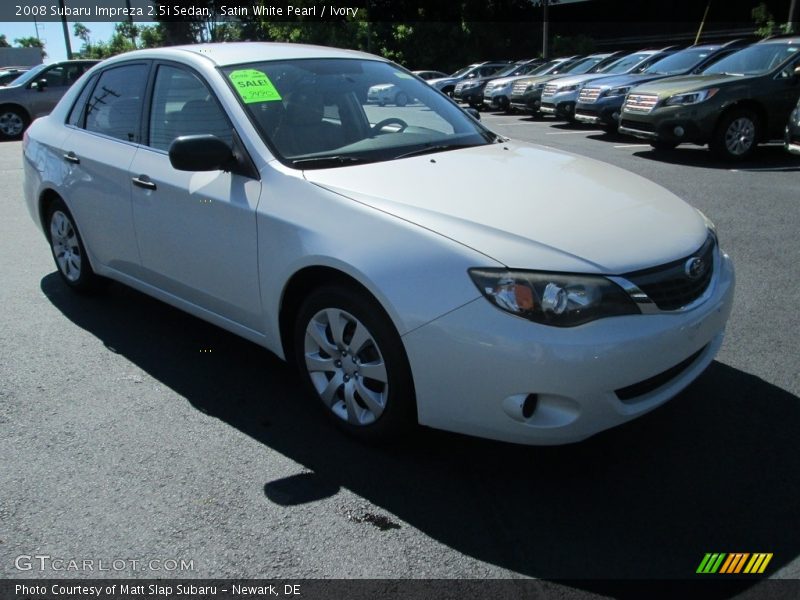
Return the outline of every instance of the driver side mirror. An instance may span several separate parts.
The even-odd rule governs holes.
[[[181,136],[173,141],[169,148],[169,160],[174,169],[185,171],[210,171],[223,169],[227,170],[232,166],[235,159],[232,148],[216,136],[208,134]]]
[[[796,66],[793,72],[793,76],[796,83],[800,81],[800,65]]]
[[[47,88],[48,82],[46,78],[42,78],[30,84],[30,88],[38,91],[42,92]]]

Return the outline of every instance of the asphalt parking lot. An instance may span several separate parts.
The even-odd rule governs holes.
[[[18,570],[15,557],[40,553],[63,559],[192,561],[191,571],[123,569],[94,575],[125,577],[388,578],[691,578],[706,552],[773,552],[769,577],[800,578],[800,539],[796,529],[800,479],[797,433],[800,429],[800,320],[796,312],[800,258],[800,160],[777,146],[763,147],[752,161],[735,167],[717,162],[705,149],[686,147],[663,155],[634,140],[526,117],[483,113],[483,121],[499,133],[598,159],[651,178],[702,210],[717,224],[723,248],[733,257],[737,270],[737,294],[726,340],[715,362],[697,382],[668,404],[645,417],[580,444],[557,448],[520,447],[424,430],[405,445],[369,448],[336,433],[306,397],[292,371],[265,350],[115,283],[98,297],[78,297],[60,283],[47,247],[22,205],[21,143],[0,143],[0,300],[0,457],[0,577],[86,577],[93,573]],[[598,592],[589,581],[576,587]]]

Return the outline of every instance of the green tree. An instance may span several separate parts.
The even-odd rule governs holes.
[[[751,10],[751,14],[756,26],[756,35],[763,38],[766,38],[774,34],[776,29],[776,23],[774,17],[768,8],[766,4],[762,2]]]
[[[10,47],[10,45],[7,40],[5,34],[0,34],[0,47],[4,47],[6,48]]]
[[[44,45],[38,37],[32,36],[26,36],[28,37],[15,38],[14,42],[20,47],[25,48],[37,48],[41,49],[42,57],[46,57],[48,55],[44,49]]]

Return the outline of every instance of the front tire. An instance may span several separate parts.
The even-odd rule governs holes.
[[[657,151],[671,151],[677,148],[678,144],[677,142],[673,142],[662,140],[653,140],[649,142],[653,149]]]
[[[399,107],[403,107],[407,105],[409,100],[408,95],[404,92],[399,92],[395,98],[395,105]]]
[[[733,110],[723,116],[716,128],[714,135],[710,143],[710,150],[720,158],[727,161],[739,161],[750,157],[755,150],[760,136],[760,123],[756,114],[749,110]]]
[[[293,341],[295,362],[309,392],[321,402],[327,414],[339,428],[361,439],[375,441],[396,438],[407,430],[416,418],[412,378],[400,337],[386,314],[377,302],[346,287],[334,286],[315,290],[301,306],[295,325]]]
[[[85,293],[95,290],[99,281],[90,264],[79,232],[73,217],[62,200],[57,198],[49,207],[46,218],[47,236],[58,272],[62,279],[69,287],[78,292]]]

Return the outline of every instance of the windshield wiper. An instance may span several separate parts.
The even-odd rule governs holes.
[[[396,156],[393,158],[397,159],[414,156],[446,151],[454,149],[472,147],[477,144],[429,144],[419,148]]]
[[[320,167],[331,166],[339,166],[353,164],[372,162],[370,160],[354,156],[342,155],[336,155],[332,156],[325,156],[302,158],[295,159],[290,162],[295,166],[306,165],[312,165]]]

